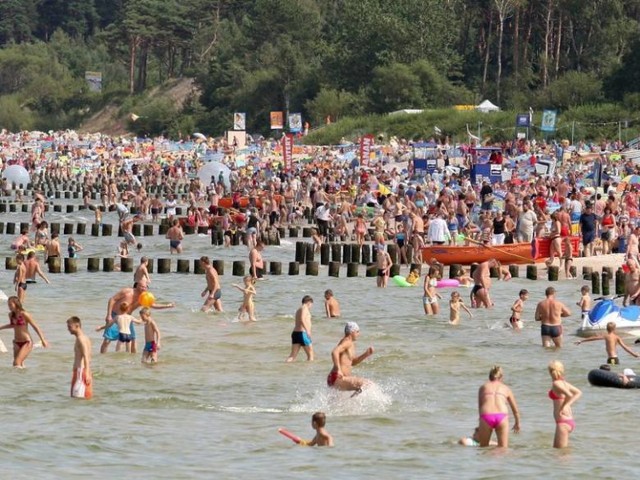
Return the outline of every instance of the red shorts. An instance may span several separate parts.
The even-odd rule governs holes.
[[[327,384],[329,387],[333,387],[338,378],[338,373],[336,370],[332,370],[329,374],[327,378]]]

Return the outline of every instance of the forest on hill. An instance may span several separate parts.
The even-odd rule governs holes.
[[[640,0],[65,0],[3,0],[0,4],[0,128],[49,130],[75,127],[90,114],[109,104],[119,104],[121,116],[134,112],[141,118],[130,127],[138,133],[177,135],[198,130],[217,135],[231,127],[233,112],[245,112],[249,132],[269,132],[269,111],[299,112],[314,126],[344,117],[384,113],[405,108],[435,109],[461,104],[476,104],[487,97],[505,110],[553,108],[561,112],[574,108],[598,108],[637,110],[640,105],[640,59],[635,54],[640,48]],[[149,90],[181,77],[194,78],[200,92],[179,106],[167,98],[147,95]]]

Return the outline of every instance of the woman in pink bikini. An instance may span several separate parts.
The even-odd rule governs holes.
[[[489,446],[492,433],[495,429],[499,447],[508,448],[509,432],[508,406],[510,407],[515,418],[515,423],[513,429],[514,433],[519,433],[520,429],[520,416],[516,401],[510,388],[502,383],[503,373],[501,366],[494,366],[489,373],[489,381],[484,383],[479,389],[478,398],[479,414],[480,418],[479,425],[479,443],[481,447]]]
[[[24,310],[22,305],[17,296],[8,297],[9,317],[10,323],[0,327],[0,330],[12,328],[14,331],[13,347],[14,355],[13,367],[24,368],[24,361],[31,352],[33,348],[33,343],[28,330],[29,325],[32,326],[40,338],[43,348],[47,348],[48,344],[44,337],[42,332],[29,313]]]
[[[559,361],[551,361],[548,367],[549,373],[552,379],[552,387],[548,393],[549,398],[553,401],[553,413],[556,425],[553,448],[564,448],[568,446],[569,442],[569,435],[574,431],[576,425],[572,413],[571,406],[581,397],[582,393],[579,389],[567,382],[564,378],[564,365]]]

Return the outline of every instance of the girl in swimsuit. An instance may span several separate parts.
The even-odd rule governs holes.
[[[567,382],[564,378],[564,365],[559,361],[551,361],[548,367],[549,373],[552,379],[552,387],[547,394],[553,403],[553,413],[556,425],[553,448],[564,448],[568,446],[569,442],[569,435],[574,431],[576,425],[572,413],[571,406],[581,397],[582,393],[579,389]]]
[[[424,283],[423,304],[425,315],[437,315],[439,311],[438,299],[442,298],[437,292],[436,288],[439,275],[439,270],[435,267],[430,267],[428,273],[425,277]]]
[[[33,348],[33,343],[28,330],[29,324],[33,327],[40,339],[43,347],[46,348],[48,344],[44,337],[42,332],[29,313],[24,310],[22,305],[17,296],[8,297],[9,317],[10,323],[0,327],[0,330],[12,328],[14,331],[14,337],[13,344],[14,356],[13,367],[24,368],[24,361],[31,352]]]
[[[513,429],[514,433],[519,433],[520,429],[520,417],[515,398],[510,388],[502,383],[503,373],[502,368],[498,366],[494,366],[489,373],[489,381],[484,383],[479,389],[478,398],[479,414],[480,418],[479,427],[479,442],[481,447],[489,446],[492,433],[495,429],[498,441],[498,446],[508,448],[509,433],[508,404],[512,411],[515,418],[515,423]]]

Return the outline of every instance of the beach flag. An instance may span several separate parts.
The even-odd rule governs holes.
[[[130,116],[131,121],[135,122],[136,121],[140,118],[139,116],[133,113],[131,113]]]

